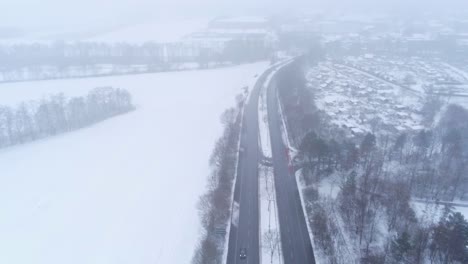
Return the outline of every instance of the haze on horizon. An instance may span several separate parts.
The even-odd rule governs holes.
[[[426,14],[446,16],[448,10],[457,13],[468,5],[467,1],[459,0],[449,0],[445,1],[431,0],[427,1],[419,0],[408,1],[400,0],[383,0],[379,1],[367,0],[333,0],[329,1],[321,0],[278,0],[274,2],[263,0],[250,1],[246,0],[233,1],[229,0],[158,0],[154,1],[148,0],[102,0],[98,1],[90,0],[73,1],[45,0],[41,1],[33,0],[0,1],[0,29],[11,28],[23,30],[35,30],[50,29],[66,31],[98,29],[104,27],[113,27],[128,24],[167,19],[182,19],[198,17],[212,17],[228,15],[285,15],[289,14],[321,12],[327,14],[338,13],[342,15],[358,14],[363,15],[373,15],[380,14],[389,15],[400,14],[414,16],[418,14]]]

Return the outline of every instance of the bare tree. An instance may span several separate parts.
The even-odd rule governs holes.
[[[263,238],[263,246],[267,248],[269,250],[270,256],[270,263],[273,263],[275,253],[279,251],[279,243],[280,241],[279,232],[275,230],[269,230],[264,233]]]

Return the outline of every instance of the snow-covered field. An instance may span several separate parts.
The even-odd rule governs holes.
[[[85,40],[90,41],[113,43],[127,42],[139,44],[147,42],[156,42],[160,43],[175,42],[181,41],[185,37],[193,33],[203,30],[205,30],[209,23],[209,19],[187,19],[175,21],[166,20],[134,25],[116,29],[93,37]]]
[[[106,43],[126,43],[141,44],[147,42],[167,43],[170,42],[179,42],[185,37],[193,33],[204,30],[208,27],[209,22],[211,18],[189,18],[184,19],[158,19],[136,24],[130,24],[118,27],[103,30],[91,29],[71,29],[71,31],[42,31],[26,32],[25,34],[15,38],[0,38],[0,45],[26,44],[39,43],[48,44],[53,43],[58,40],[99,42]]]
[[[0,150],[0,212],[0,263],[14,264],[19,263],[52,264],[59,263],[98,263],[102,264],[137,263],[189,263],[199,236],[199,223],[196,205],[199,195],[204,192],[206,178],[209,172],[208,159],[215,141],[222,132],[219,116],[225,108],[234,104],[234,97],[245,85],[250,83],[255,74],[260,74],[267,66],[266,62],[216,70],[167,73],[112,77],[18,83],[0,85],[0,104],[15,104],[27,100],[39,99],[47,94],[62,92],[69,96],[80,95],[95,87],[110,86],[128,89],[133,95],[137,110],[131,113],[113,118],[88,128],[12,148]]]

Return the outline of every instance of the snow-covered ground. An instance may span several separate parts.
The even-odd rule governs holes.
[[[181,41],[182,39],[190,34],[203,30],[205,30],[209,23],[209,19],[187,19],[183,20],[179,20],[175,21],[165,20],[129,26],[116,29],[85,40],[90,41],[113,43],[117,43],[126,42],[140,44],[147,42],[156,42],[160,43],[177,42]]]
[[[245,17],[217,18],[209,17],[178,18],[180,19],[168,18],[164,18],[151,20],[140,23],[134,23],[122,25],[117,27],[97,28],[79,28],[67,30],[48,30],[24,32],[17,36],[10,38],[0,38],[0,45],[31,44],[35,43],[50,44],[58,40],[62,40],[72,42],[80,41],[106,43],[111,44],[122,43],[143,44],[148,42],[159,43],[179,43],[186,42],[194,34],[211,36],[206,41],[227,38],[226,41],[236,35],[241,34],[267,34],[271,32],[266,28],[268,21],[265,17]],[[215,26],[213,28],[213,22],[217,22]]]
[[[311,240],[312,247],[314,250],[314,258],[316,263],[319,264],[326,263],[327,261],[327,257],[322,254],[322,252],[316,244],[310,223],[310,219],[312,216],[308,214],[306,202],[304,198],[303,192],[306,187],[300,176],[300,171],[301,170],[297,171],[295,175],[296,179],[296,183],[298,187],[300,197],[302,206],[304,212],[310,240]]]
[[[260,93],[258,105],[258,110],[259,130],[260,138],[259,136],[261,150],[263,158],[267,158],[271,159],[272,157],[271,142],[269,130],[268,116],[267,105],[267,86],[269,82],[271,74],[266,81],[264,86]]]
[[[259,182],[260,193],[261,223],[261,262],[271,264],[279,264],[283,263],[283,259],[281,247],[280,227],[279,224],[276,197],[273,167],[261,166],[259,168],[260,175]]]
[[[306,186],[301,176],[302,172],[300,170],[296,172],[296,177],[301,199],[304,205],[303,192],[307,190],[307,188],[316,188],[319,194],[319,198],[318,203],[326,210],[329,224],[333,224],[335,232],[334,246],[337,253],[334,257],[338,263],[359,263],[360,256],[359,252],[359,248],[351,235],[347,230],[346,225],[343,219],[336,208],[337,206],[337,199],[343,179],[343,175],[336,173],[321,180],[317,184],[310,186]],[[313,238],[314,237],[310,225],[309,227],[309,233],[313,244],[315,257],[318,264],[325,263],[332,261],[330,258],[316,242]],[[303,211],[307,212],[305,206]]]
[[[397,133],[403,131],[423,129],[419,112],[422,103],[419,94],[406,91],[402,87],[390,83],[382,79],[344,65],[331,62],[326,62],[310,69],[307,74],[308,85],[314,92],[317,107],[327,115],[332,125],[345,130],[351,135],[371,132],[380,134]]]
[[[209,173],[208,159],[215,141],[223,131],[218,118],[225,108],[234,104],[234,98],[253,78],[267,67],[267,62],[215,70],[149,74],[126,76],[17,83],[0,85],[0,104],[14,105],[23,101],[39,99],[47,94],[63,92],[68,96],[82,95],[94,87],[109,86],[125,88],[133,94],[137,110],[131,113],[113,118],[88,128],[0,151],[1,176],[0,181],[0,263],[34,263],[39,264],[72,263],[189,263],[198,239],[199,223],[196,205],[199,196],[205,190],[205,180]]]
[[[25,32],[23,35],[13,38],[0,38],[0,45],[27,44],[37,43],[48,44],[52,43],[58,40],[99,42],[112,44],[113,43],[126,43],[141,44],[147,42],[155,42],[159,43],[178,42],[190,34],[206,29],[211,18],[189,18],[185,19],[157,19],[142,23],[125,25],[118,27],[103,29],[73,29],[69,31],[53,31],[49,30]]]
[[[260,216],[261,254],[261,263],[278,264],[284,263],[283,262],[280,232],[276,199],[276,192],[273,169],[271,166],[260,165],[259,170],[260,176],[259,180],[260,208]],[[258,107],[259,122],[260,144],[263,158],[271,161],[272,156],[271,141],[270,137],[267,107],[267,88],[275,71],[273,71],[267,79],[260,93]]]
[[[463,64],[457,65],[452,65],[440,59],[434,58],[433,59],[417,57],[375,56],[370,53],[365,56],[355,57],[348,57],[343,60],[345,64],[385,81],[422,95],[427,94],[436,94],[444,100],[448,100],[454,103],[464,106],[468,106],[468,74]]]
[[[462,214],[466,217],[464,218],[468,220],[468,207],[455,207],[455,211],[462,213]]]
[[[430,203],[426,203],[419,201],[414,200],[411,204],[413,209],[421,222],[424,224],[431,224],[436,223],[439,221],[445,206],[442,204]],[[452,209],[453,212],[461,212],[468,221],[468,203],[464,202],[460,202],[459,204],[463,204],[466,206],[453,206]]]

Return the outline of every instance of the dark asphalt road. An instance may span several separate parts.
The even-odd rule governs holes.
[[[244,109],[243,125],[240,142],[240,146],[244,149],[239,155],[238,172],[234,193],[234,201],[239,204],[239,216],[237,226],[231,223],[231,228],[229,236],[227,259],[227,264],[259,264],[260,260],[259,237],[259,190],[258,167],[260,159],[259,146],[258,107],[259,96],[266,80],[271,72],[283,65],[279,65],[266,70],[259,78]],[[268,87],[267,98],[273,158],[278,210],[283,254],[285,264],[314,264],[315,262],[297,186],[294,177],[289,172],[287,150],[282,140],[280,126],[281,120],[279,116],[275,82]],[[242,261],[239,256],[241,248],[246,248],[248,257]]]
[[[234,201],[239,204],[239,218],[237,227],[231,223],[231,230],[229,236],[229,240],[227,260],[227,264],[248,264],[259,264],[259,215],[258,176],[259,148],[258,103],[259,95],[267,76],[271,73],[272,69],[269,69],[260,76],[253,89],[249,100],[244,110],[243,125],[240,145],[244,150],[239,156],[238,172],[234,194]],[[246,248],[248,257],[244,260],[240,260],[239,253],[241,248]]]
[[[281,239],[284,262],[286,264],[314,264],[315,262],[311,243],[297,186],[296,179],[289,169],[289,152],[283,140],[281,133],[281,118],[279,112],[279,107],[277,97],[277,89],[276,82],[273,80],[268,88],[267,95],[267,105],[272,151],[278,213],[279,217]]]

